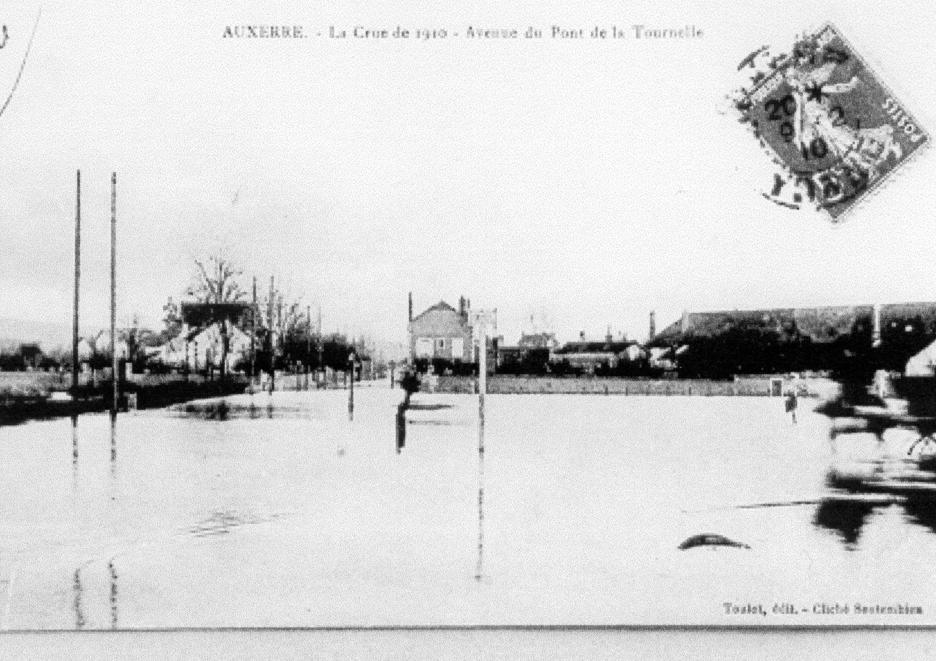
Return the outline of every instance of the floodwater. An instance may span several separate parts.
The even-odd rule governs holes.
[[[348,418],[347,390],[247,395],[168,409],[35,422],[0,429],[0,627],[7,629],[111,629],[177,627],[300,627],[450,625],[791,624],[936,623],[936,575],[927,564],[936,547],[936,503],[839,490],[828,474],[853,475],[899,461],[912,437],[889,431],[884,446],[857,433],[829,441],[829,422],[801,399],[798,424],[793,424],[777,398],[550,396],[487,396],[483,474],[479,467],[476,395],[417,395],[408,417],[405,447],[397,453],[395,418],[401,390],[356,387],[354,420]],[[854,614],[854,604],[920,606],[923,615]],[[698,534],[718,534],[739,545],[678,548],[685,540]],[[724,603],[762,605],[767,614],[728,614]],[[814,612],[820,604],[849,605],[850,614]],[[779,604],[789,604],[796,614],[772,613]]]

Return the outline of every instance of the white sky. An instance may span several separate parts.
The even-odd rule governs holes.
[[[270,272],[323,314],[324,327],[391,340],[405,339],[407,292],[413,291],[417,312],[443,298],[455,306],[462,293],[477,307],[497,307],[501,331],[511,343],[532,313],[565,338],[603,335],[607,326],[643,338],[649,310],[656,309],[658,329],[675,320],[682,310],[936,300],[934,245],[936,156],[928,149],[836,228],[815,212],[796,213],[773,205],[758,194],[770,181],[772,166],[723,101],[737,81],[739,59],[765,43],[783,52],[797,34],[831,19],[931,134],[936,127],[936,68],[931,61],[936,8],[925,2],[866,3],[814,0],[795,2],[474,3],[466,10],[453,3],[257,2],[147,3],[132,9],[108,2],[45,2],[35,43],[19,89],[0,121],[0,317],[70,323],[75,169],[83,170],[83,326],[108,323],[109,172],[118,171],[119,319],[135,314],[156,325],[167,296],[179,297],[190,280],[193,258],[223,249],[265,288]],[[699,26],[706,35],[697,41],[468,41],[463,34],[468,25],[491,27],[634,25]],[[301,23],[310,32],[330,26],[443,27],[462,35],[445,41],[221,40],[226,24]],[[11,41],[0,53],[0,90],[12,84],[38,2],[0,5]]]

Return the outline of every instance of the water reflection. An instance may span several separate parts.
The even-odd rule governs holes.
[[[110,460],[111,472],[112,478],[116,473],[117,450],[116,437],[116,428],[117,412],[111,412],[110,417]]]
[[[85,446],[84,452],[79,452],[81,438],[78,427],[78,416],[71,416],[71,459],[73,483],[73,488],[77,489],[81,480],[79,473],[80,469],[79,458],[84,456],[85,471],[89,462],[92,467],[97,463],[94,459],[96,455],[99,460],[104,459],[100,453],[104,448],[109,448],[109,466],[112,487],[115,482],[117,467],[118,452],[117,413],[107,413],[109,417],[108,432],[108,446],[97,444],[93,435],[84,440]]]
[[[172,407],[168,410],[173,414],[181,417],[196,418],[208,420],[223,421],[239,419],[309,418],[309,407],[298,406],[278,405],[274,407],[271,400],[264,406],[257,406],[252,396],[249,403],[245,404],[237,402],[233,403],[225,400],[202,402],[192,402]]]
[[[72,607],[74,614],[75,628],[80,630],[85,628],[88,624],[89,615],[94,615],[95,608],[91,608],[88,614],[89,604],[85,602],[90,601],[93,607],[95,590],[90,590],[91,594],[88,594],[89,589],[82,581],[83,572],[86,577],[89,570],[93,573],[91,583],[93,587],[94,563],[89,562],[75,569],[72,578],[72,590],[73,594]],[[114,558],[110,558],[106,566],[107,594],[107,607],[109,611],[109,624],[111,629],[117,629],[119,621],[118,614],[118,575],[114,563]]]
[[[108,570],[110,578],[110,590],[109,599],[111,614],[111,627],[115,629],[118,627],[118,620],[117,597],[118,592],[117,587],[117,581],[118,577],[113,562],[113,557],[108,563]]]
[[[80,575],[80,568],[76,568],[73,575],[73,608],[75,615],[75,628],[82,629],[85,624],[85,618],[82,609],[82,592],[83,592]]]
[[[208,518],[207,518],[188,528],[187,532],[196,537],[203,537],[227,534],[239,527],[246,525],[253,525],[278,520],[282,515],[277,512],[264,517],[240,512],[234,510],[214,511]]]
[[[72,440],[72,460],[73,470],[77,470],[78,456],[78,434],[77,430],[78,416],[74,414],[71,418]]]
[[[845,468],[834,468],[827,473],[826,484],[833,493],[819,503],[813,522],[817,527],[835,532],[849,551],[858,550],[859,540],[873,513],[882,511],[890,507],[900,507],[904,521],[924,527],[928,532],[936,533],[936,473],[932,456],[926,456],[916,459],[904,458],[896,459],[883,456],[874,460],[854,462]]]
[[[857,542],[868,517],[874,508],[872,504],[859,501],[825,499],[817,509],[814,521],[815,525],[838,533],[846,549],[852,551],[857,550]]]
[[[909,519],[915,523],[925,527],[936,534],[936,499],[930,498],[928,499],[909,499],[904,503],[903,507]]]
[[[407,422],[406,418],[407,402],[401,402],[397,408],[397,413],[395,417],[396,439],[396,453],[400,454],[405,445],[406,433],[406,426]]]
[[[79,434],[78,416],[71,416],[71,467],[76,500],[75,504],[86,517],[92,517],[102,523],[113,509],[118,489],[117,481],[118,449],[118,426],[116,413],[107,413],[106,427],[98,426],[93,417],[87,420],[87,427]],[[118,577],[114,556],[104,563],[103,559],[86,561],[75,569],[71,576],[71,609],[75,629],[97,628],[118,627],[117,586]],[[105,465],[109,470],[104,473]],[[96,427],[100,432],[94,433]]]

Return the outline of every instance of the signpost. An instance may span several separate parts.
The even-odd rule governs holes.
[[[488,326],[494,322],[495,317],[493,312],[481,310],[471,313],[473,333],[477,342],[478,350],[478,393],[479,397],[478,406],[478,442],[479,464],[478,473],[479,477],[478,504],[479,531],[478,538],[478,554],[475,579],[481,581],[483,574],[483,535],[484,471],[484,437],[485,415],[485,396],[487,388],[487,336]]]
[[[111,196],[111,269],[110,276],[111,288],[110,333],[110,349],[112,361],[112,382],[113,388],[111,413],[116,415],[118,408],[119,396],[118,361],[116,350],[116,172],[113,172],[111,180],[112,185]]]
[[[80,361],[78,348],[79,338],[79,301],[80,267],[80,222],[81,200],[80,196],[81,188],[80,169],[76,174],[76,208],[74,250],[74,303],[72,349],[72,397],[77,399],[78,395]]]

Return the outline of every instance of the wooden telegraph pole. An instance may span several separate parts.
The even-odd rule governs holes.
[[[110,348],[112,360],[112,370],[113,388],[111,413],[116,414],[118,408],[119,396],[118,361],[116,350],[116,224],[116,172],[113,172],[111,182],[112,186],[111,195],[111,279],[110,283],[111,293],[110,328]]]
[[[484,438],[485,416],[485,396],[487,388],[487,326],[493,320],[493,315],[489,312],[483,310],[472,313],[473,327],[478,336],[479,364],[478,395],[479,393],[478,412],[478,473],[479,477],[478,498],[478,518],[479,522],[478,543],[478,553],[475,579],[481,581],[483,574],[483,545],[484,537],[483,533],[484,475]]]
[[[79,336],[79,301],[80,279],[80,223],[81,201],[81,186],[80,169],[76,173],[76,205],[74,251],[74,295],[72,349],[72,397],[76,398],[78,393],[79,379],[79,354],[78,350]]]

